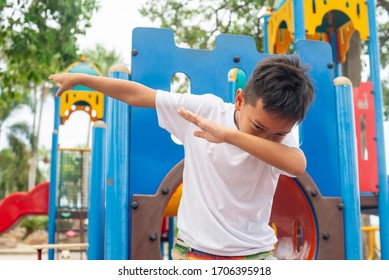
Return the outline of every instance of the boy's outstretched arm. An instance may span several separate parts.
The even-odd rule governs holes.
[[[82,85],[93,89],[106,95],[124,102],[130,105],[140,107],[155,108],[156,91],[141,84],[135,82],[98,76],[94,76],[85,74],[65,73],[61,73],[57,74],[49,75],[49,79],[61,84],[56,94],[57,98],[60,96],[66,91],[78,85]]]
[[[269,164],[290,174],[296,176],[302,175],[305,171],[306,167],[306,159],[304,154],[300,150],[278,143],[245,133],[235,129],[230,129],[203,118],[187,110],[181,108],[177,111],[182,117],[199,127],[202,130],[194,131],[193,134],[198,137],[203,138],[210,142],[217,143],[228,143],[236,146]]]

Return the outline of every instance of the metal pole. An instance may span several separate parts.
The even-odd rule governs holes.
[[[110,260],[125,260],[129,259],[130,245],[129,240],[131,240],[129,225],[129,169],[129,126],[130,106],[120,101],[108,97],[107,116],[107,170],[106,193],[105,232],[105,259]],[[110,69],[109,77],[114,78],[129,80],[129,74],[126,66],[113,65]]]
[[[266,11],[266,13],[263,17],[264,23],[264,32],[263,43],[264,53],[269,53],[269,39],[268,20],[270,19],[271,15],[270,11]]]
[[[376,137],[378,160],[379,194],[378,192],[378,212],[380,224],[380,235],[381,255],[381,259],[385,260],[389,260],[389,238],[388,234],[389,230],[389,194],[386,170],[385,151],[384,129],[383,120],[383,99],[380,75],[380,56],[377,30],[377,25],[375,11],[375,0],[367,0],[368,8],[369,34],[368,48],[369,47],[370,70],[371,82],[372,80],[374,91],[375,114],[376,124]]]
[[[89,246],[87,255],[89,260],[100,260],[104,259],[104,244],[105,204],[105,143],[106,124],[102,121],[96,121],[93,127],[91,164],[89,184],[89,197],[90,199],[88,213],[88,240]]]
[[[304,8],[304,1],[302,0],[294,0],[293,3],[293,8],[294,28],[294,42],[296,42],[299,40],[303,40],[306,38],[305,31],[305,22],[304,17],[305,19]]]
[[[345,77],[339,77],[334,80],[338,121],[338,131],[339,139],[338,143],[339,155],[340,179],[341,195],[344,205],[344,232],[346,259],[351,260],[358,260],[362,259],[361,217],[360,208],[359,180],[358,177],[358,164],[354,110],[352,86],[351,81]]]
[[[58,141],[59,119],[60,121],[59,114],[59,102],[60,102],[59,98],[54,97],[55,110],[54,111],[54,125],[52,135],[51,160],[49,196],[49,207],[48,212],[49,210],[48,225],[48,244],[55,244],[56,220],[56,214],[57,210],[56,203],[57,203],[56,198],[57,181],[58,155]],[[48,260],[54,260],[54,250],[49,248],[48,253]],[[56,87],[55,92],[59,89]]]
[[[334,30],[330,35],[330,40],[332,51],[333,58],[334,68],[335,77],[338,77],[342,75],[342,70],[340,62],[339,64],[337,58],[338,52],[336,40],[336,33]]]

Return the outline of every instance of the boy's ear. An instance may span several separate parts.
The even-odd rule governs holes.
[[[244,104],[244,94],[242,90],[242,89],[239,88],[236,92],[235,101],[235,109],[236,111],[240,111],[241,108]]]

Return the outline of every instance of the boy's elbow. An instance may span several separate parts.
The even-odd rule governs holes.
[[[300,168],[295,168],[297,169],[293,171],[292,175],[294,175],[294,176],[298,177],[304,174],[306,170],[306,168],[304,167],[298,167]]]
[[[296,162],[293,165],[293,167],[291,171],[291,174],[297,177],[300,176],[305,173],[306,169],[306,159],[304,155],[302,154],[300,154],[297,158]]]

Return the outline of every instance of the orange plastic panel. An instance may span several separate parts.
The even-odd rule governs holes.
[[[280,259],[314,259],[317,248],[317,230],[314,215],[310,206],[302,190],[293,179],[285,176],[280,177],[273,203],[272,215],[269,224],[275,227],[278,240],[274,253],[275,256]]]
[[[182,194],[182,182],[177,188],[175,192],[172,195],[165,210],[164,216],[171,217],[176,216],[177,214],[178,208]]]

